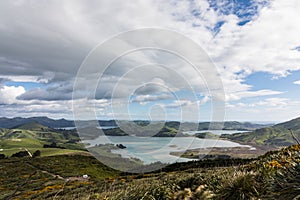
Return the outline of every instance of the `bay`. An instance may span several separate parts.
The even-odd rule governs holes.
[[[169,163],[189,161],[193,159],[181,158],[176,156],[170,155],[170,152],[180,152],[184,151],[188,149],[205,148],[212,147],[251,147],[247,145],[242,145],[234,142],[222,140],[212,139],[202,139],[194,137],[147,137],[125,136],[100,136],[93,140],[88,140],[82,141],[92,146],[99,144],[123,144],[127,148],[123,149],[112,150],[112,153],[120,154],[123,158],[137,158],[141,160],[146,164],[153,163],[158,161],[164,163]]]

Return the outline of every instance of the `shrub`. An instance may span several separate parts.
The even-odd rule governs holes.
[[[6,158],[5,154],[0,154],[0,159],[2,159]]]
[[[179,180],[177,184],[178,184],[178,185],[181,189],[188,188],[192,188],[190,189],[194,190],[200,185],[203,183],[202,177],[199,175],[192,174],[191,176],[184,177],[183,179]]]
[[[18,152],[12,155],[11,157],[16,157],[20,158],[23,157],[30,156],[27,151],[21,151],[19,152]]]
[[[256,181],[256,177],[253,173],[249,173],[239,172],[234,174],[234,177],[230,178],[228,176],[228,181],[223,184],[220,187],[217,191],[216,195],[216,199],[219,200],[225,200],[223,199],[230,200],[246,200],[259,199],[260,193],[259,195],[260,187],[260,186],[257,180]]]
[[[271,199],[286,200],[290,200],[299,198],[300,194],[300,165],[298,164],[297,166],[288,168],[289,169],[282,170],[282,172],[278,171],[274,177],[270,180],[271,184],[268,194],[267,198]]]
[[[65,147],[57,146],[56,142],[52,142],[50,145],[46,144],[43,145],[43,148],[54,148],[67,149]]]
[[[36,150],[33,154],[33,156],[32,154],[33,158],[38,157],[40,157],[41,153],[41,151],[40,150]]]

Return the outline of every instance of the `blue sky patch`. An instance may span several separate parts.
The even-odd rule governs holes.
[[[219,32],[222,26],[225,22],[226,21],[220,21],[216,23],[214,29],[213,27],[213,32],[216,34]]]
[[[21,86],[25,88],[25,90],[30,90],[36,88],[45,88],[46,86],[45,84],[33,82],[19,82],[9,81],[5,83],[5,85],[10,86]]]
[[[300,80],[300,70],[292,72],[291,73],[291,74],[285,77],[284,77],[277,79],[273,79],[273,75],[265,72],[259,72],[252,74],[246,78],[245,83],[250,85],[252,86],[252,90],[261,90],[266,89],[279,91],[284,92],[284,96],[288,98],[290,98],[299,99],[300,95],[300,85],[293,84],[295,83],[293,82]]]
[[[242,26],[246,24],[252,20],[254,16],[258,14],[260,8],[266,6],[270,2],[266,0],[264,1],[245,0],[208,0],[210,6],[214,11],[218,12],[223,15],[228,15],[233,14],[237,16],[240,20],[241,21],[237,25]]]

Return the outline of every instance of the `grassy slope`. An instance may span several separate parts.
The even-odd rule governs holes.
[[[218,139],[219,137],[219,136],[210,132],[205,132],[201,133],[197,133],[196,132],[195,137],[197,137],[201,139]]]
[[[84,181],[69,181],[64,189],[70,192],[73,191],[75,192],[84,188],[85,192],[88,192],[88,187],[93,179],[100,181],[106,178],[114,178],[120,173],[103,165],[94,158],[90,156],[76,155],[71,156],[65,155],[61,155],[59,156],[54,156],[37,158],[7,159],[0,160],[0,166],[1,170],[0,177],[0,199],[11,197],[13,199],[20,199],[31,198],[44,199],[51,198],[65,186],[66,182],[54,176],[58,175],[64,178],[81,176],[84,174],[88,174],[91,179]]]
[[[47,156],[72,153],[81,152],[84,150],[84,145],[80,143],[76,142],[69,143],[70,140],[78,140],[78,136],[70,131],[63,131],[51,129],[45,126],[39,124],[35,122],[30,123],[19,126],[14,129],[0,129],[0,154],[5,154],[6,156],[10,156],[15,153],[22,150],[27,149],[32,153],[37,150],[41,150],[41,156]],[[55,148],[43,148],[43,145],[52,143],[50,142],[56,142],[59,147],[63,147],[67,149]]]
[[[13,199],[23,199],[27,198],[34,199],[124,199],[132,200],[139,199],[182,199],[190,197],[196,199],[274,199],[274,195],[280,195],[281,190],[271,187],[279,180],[281,184],[285,184],[284,176],[279,179],[277,174],[286,173],[299,163],[300,155],[300,146],[295,146],[297,145],[277,151],[270,152],[248,164],[238,167],[223,167],[203,168],[197,167],[197,162],[190,164],[179,170],[174,168],[166,172],[136,175],[120,176],[120,173],[103,165],[93,158],[86,156],[56,156],[44,158],[5,159],[0,161],[0,165],[2,173],[0,173],[0,198],[2,199],[13,194]],[[89,174],[92,179],[81,181],[72,181],[66,182],[48,174],[61,175],[64,178],[78,176],[84,174]],[[289,194],[299,195],[297,188],[292,187]],[[293,169],[293,176],[299,175],[299,170]],[[299,179],[295,177],[294,181],[299,183]],[[17,192],[14,192],[17,187]]]
[[[268,153],[257,161],[240,168],[233,167],[213,168],[199,168],[196,163],[182,169],[182,170],[157,173],[142,175],[119,176],[121,173],[107,167],[100,163],[92,157],[80,155],[63,155],[37,158],[7,159],[0,160],[0,199],[10,197],[14,199],[52,199],[55,197],[69,199],[102,199],[106,197],[110,199],[171,199],[176,197],[183,199],[182,195],[193,196],[194,199],[206,199],[213,195],[217,199],[224,199],[226,194],[230,196],[235,195],[242,192],[251,197],[261,198],[266,194],[265,185],[271,187],[267,181],[270,175],[272,179],[274,174],[269,174],[269,171],[275,170],[284,170],[288,167],[293,166],[300,161],[299,156],[300,147],[296,146],[292,150],[275,152]],[[38,130],[25,130],[15,129],[11,130],[3,129],[0,133],[0,149],[6,147],[5,151],[9,151],[18,150],[19,146],[24,146],[30,150],[34,150],[39,149],[43,150],[42,155],[54,155],[71,151],[66,149],[44,149],[40,147],[46,142],[44,136],[50,134],[50,138],[58,140],[62,143],[68,140],[59,133],[43,129]],[[255,136],[247,134],[241,136],[243,140],[264,142],[273,141],[288,127],[297,127],[297,120],[292,123],[287,123],[275,126],[270,129],[261,129],[257,131]],[[64,178],[88,174],[91,178],[90,180],[78,181],[71,181],[67,182],[51,175],[52,174],[61,176]],[[260,185],[256,179],[265,178],[266,175],[266,180],[262,181],[264,185]],[[255,187],[254,192],[248,189],[249,185]],[[238,138],[241,135],[233,135]],[[37,136],[42,136],[37,140]],[[292,163],[286,164],[287,161]],[[297,159],[293,159],[298,155]]]
[[[293,129],[294,133],[295,133],[296,137],[300,138],[300,118],[298,118],[293,120],[279,124],[269,127],[258,129],[252,132],[240,133],[233,134],[231,135],[225,134],[220,137],[224,138],[239,142],[246,143],[251,143],[259,145],[281,146],[286,146],[290,145],[295,144],[295,142],[290,133],[289,129]]]

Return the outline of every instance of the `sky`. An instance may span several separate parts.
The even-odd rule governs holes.
[[[89,119],[93,116],[99,119],[142,119],[161,120],[206,121],[214,119],[214,112],[219,112],[225,120],[250,121],[286,121],[300,116],[300,5],[300,0],[186,0],[180,1],[138,0],[133,2],[124,0],[93,0],[89,1],[79,0],[46,1],[42,0],[13,0],[0,2],[0,117],[21,117],[44,116],[57,119],[61,118],[72,119],[76,118]],[[94,63],[93,74],[77,75],[85,60],[105,42],[122,33],[142,28],[151,28],[172,31],[187,39],[176,40],[176,36],[159,38],[162,44],[167,44],[170,49],[177,50],[188,56],[198,54],[186,45],[192,41],[203,50],[202,55],[208,57],[211,64],[207,65],[207,69],[203,68],[202,76],[196,74],[193,67],[178,56],[169,52],[151,49],[141,49],[122,56],[110,65],[98,81],[93,92],[89,75],[95,75],[101,67]],[[103,51],[98,55],[99,61],[111,55],[120,48],[132,45],[126,41],[119,41],[114,48]],[[224,103],[224,107],[212,112],[215,99]],[[74,95],[74,84],[80,79],[82,84],[76,88],[79,95]],[[148,37],[137,38],[133,43],[137,41],[141,44],[147,41]],[[210,74],[215,68],[218,75]],[[74,116],[74,110],[81,115]],[[149,39],[154,35],[149,33]]]

